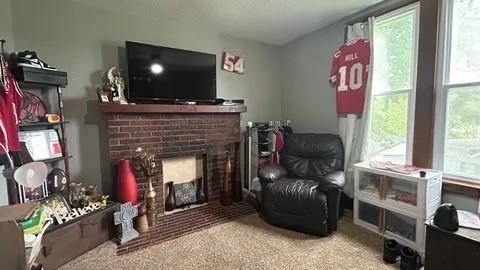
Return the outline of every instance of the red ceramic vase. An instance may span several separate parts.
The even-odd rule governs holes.
[[[136,205],[138,197],[137,183],[131,167],[131,161],[127,159],[121,159],[119,162],[117,174],[117,201],[121,203],[131,202],[132,205]]]

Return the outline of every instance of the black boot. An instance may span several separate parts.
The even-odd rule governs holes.
[[[400,252],[401,258],[401,262],[400,269],[403,270],[417,270],[421,267],[423,266],[421,257],[417,252],[412,249],[408,247],[403,247]]]
[[[388,264],[392,264],[396,263],[397,259],[397,258],[400,254],[400,247],[398,243],[394,240],[390,239],[385,239],[384,242],[384,247],[383,258],[384,262]]]

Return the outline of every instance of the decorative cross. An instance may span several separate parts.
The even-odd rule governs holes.
[[[120,212],[114,212],[114,221],[115,225],[121,224],[121,231],[120,244],[123,244],[139,236],[139,233],[133,228],[133,224],[132,219],[138,215],[138,208],[132,206],[130,202],[120,205]]]

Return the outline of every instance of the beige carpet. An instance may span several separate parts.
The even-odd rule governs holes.
[[[128,254],[116,257],[115,243],[109,242],[70,262],[60,269],[146,269],[317,269],[399,269],[395,267],[385,265],[382,260],[382,240],[379,236],[369,232],[353,224],[351,219],[345,217],[340,221],[339,230],[332,236],[321,238],[306,235],[270,226],[255,214],[240,219],[195,233]]]

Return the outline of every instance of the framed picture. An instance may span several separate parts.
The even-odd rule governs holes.
[[[57,131],[53,129],[48,130],[28,131],[23,131],[19,132],[19,138],[22,145],[22,150],[23,154],[29,156],[32,161],[39,161],[58,157],[62,157],[63,153],[62,148],[59,137]],[[27,157],[25,162],[29,161]]]
[[[110,101],[109,97],[109,93],[105,91],[101,88],[100,88],[98,89],[97,90],[97,94],[98,98],[101,103],[109,103]]]
[[[45,207],[46,211],[50,218],[58,224],[62,223],[61,217],[68,215],[71,210],[64,196],[60,194],[53,194],[44,199],[40,201],[40,204]]]
[[[36,188],[32,188],[24,187],[24,186],[17,183],[18,187],[20,204],[21,203],[25,203],[33,201],[37,201],[44,198],[48,196],[48,194],[47,185],[46,180],[42,185]]]

